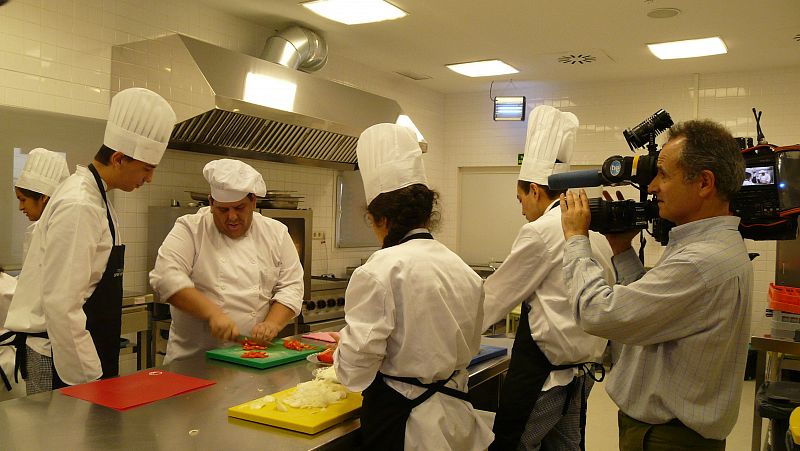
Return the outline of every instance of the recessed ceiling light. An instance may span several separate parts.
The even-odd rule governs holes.
[[[300,3],[300,4],[315,13],[331,20],[350,25],[369,23],[391,20],[401,18],[407,15],[407,13],[393,5],[383,0],[317,0]]]
[[[723,54],[727,53],[727,48],[721,38],[717,37],[669,42],[653,44],[648,44],[649,51],[661,60],[672,59],[689,58]]]
[[[499,60],[487,60],[485,61],[480,61],[446,65],[449,69],[466,76],[473,77],[491,76],[518,73],[519,71],[513,67]]]

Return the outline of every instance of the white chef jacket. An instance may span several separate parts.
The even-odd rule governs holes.
[[[0,346],[0,367],[8,378],[13,390],[9,392],[0,382],[0,401],[15,398],[13,397],[25,396],[25,385],[20,378],[20,384],[14,383],[15,349],[13,346]],[[0,324],[4,323],[7,315],[8,309],[16,287],[17,279],[5,273],[0,273]],[[8,330],[0,326],[0,336]]]
[[[209,207],[203,207],[197,213],[180,217],[159,249],[154,269],[150,273],[150,283],[161,300],[167,300],[180,290],[194,287],[216,304],[236,323],[241,334],[250,335],[252,327],[265,319],[272,301],[278,302],[291,309],[297,315],[301,311],[304,292],[303,271],[296,249],[285,225],[254,211],[250,229],[241,238],[233,239],[218,231]],[[207,321],[201,320],[171,305],[172,322],[164,363],[186,358],[226,344],[212,336]]]
[[[24,262],[28,252],[36,226],[38,221],[34,221],[27,227],[24,236],[23,240],[22,253],[22,261]]]
[[[82,306],[93,293],[105,270],[113,243],[107,219],[105,204],[92,174],[87,167],[78,166],[76,171],[57,187],[36,226],[5,324],[9,330],[33,333],[47,331],[50,339],[29,337],[27,343],[34,351],[47,356],[55,355],[54,363],[59,376],[67,385],[76,385],[98,379],[102,374],[101,364],[90,334],[86,329],[86,317]],[[113,206],[109,203],[112,220],[115,226],[117,243],[121,242],[119,222]]]
[[[463,390],[467,386],[468,375],[466,368],[472,357],[479,352],[482,318],[482,280],[459,257],[437,241],[429,239],[415,239],[376,252],[352,275],[346,291],[345,318],[347,323],[334,356],[337,378],[351,391],[362,391],[368,387],[379,371],[388,375],[418,378],[423,383],[446,379],[456,370],[459,370],[447,386]],[[463,450],[485,449],[493,439],[493,433],[480,419],[469,403],[441,393],[436,393],[429,400],[413,409],[406,425],[405,449]],[[419,396],[426,389],[386,378],[386,383],[408,398]]]
[[[561,221],[561,212],[556,199],[541,217],[522,226],[508,256],[503,263],[485,282],[485,293],[483,330],[487,329],[509,313],[517,305],[525,301],[531,308],[528,317],[532,338],[552,364],[558,365],[594,361],[599,362],[606,345],[607,339],[586,334],[576,321],[563,274],[562,261],[565,241]],[[614,276],[611,261],[612,251],[606,239],[596,232],[590,232],[593,255],[605,269],[605,277],[613,286]],[[542,391],[569,384],[577,372],[576,367],[551,372],[543,386]]]

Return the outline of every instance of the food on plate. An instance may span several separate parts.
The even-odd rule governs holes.
[[[267,352],[261,351],[246,351],[241,354],[240,357],[245,358],[266,358],[269,356]]]
[[[329,348],[324,351],[316,355],[318,360],[323,363],[331,364],[332,366],[333,362],[333,356],[335,349],[333,348]]]
[[[287,340],[284,340],[283,345],[287,349],[299,351],[318,349],[314,346],[308,345],[301,342],[295,339],[291,339]]]

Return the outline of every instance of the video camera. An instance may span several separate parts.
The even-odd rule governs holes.
[[[661,244],[668,243],[668,232],[675,225],[659,217],[657,203],[654,196],[650,199],[647,192],[648,186],[655,176],[658,154],[655,137],[674,124],[666,110],[661,109],[632,129],[623,131],[623,135],[632,151],[647,146],[648,155],[609,157],[599,170],[576,171],[551,175],[548,179],[548,186],[554,190],[594,186],[634,185],[640,192],[640,200],[607,201],[600,198],[589,199],[591,218],[590,229],[601,233],[616,233],[639,229],[645,230]],[[740,190],[731,201],[731,211],[741,218],[739,230],[744,238],[756,240],[786,240],[795,239],[797,235],[797,216],[800,212],[800,182],[797,177],[800,172],[800,145],[780,147],[768,144],[761,130],[759,113],[753,108],[756,119],[758,145],[742,149],[746,170],[746,177]]]
[[[591,217],[590,229],[604,234],[621,232],[638,229],[644,229],[662,244],[666,244],[669,230],[674,224],[659,217],[657,202],[647,194],[648,185],[656,175],[658,154],[655,137],[673,125],[672,119],[664,109],[658,111],[631,129],[624,130],[623,135],[632,151],[645,146],[649,153],[645,155],[623,156],[616,155],[606,159],[601,168],[596,170],[575,171],[551,175],[548,179],[549,188],[558,191],[575,187],[632,185],[640,190],[640,200],[607,201],[601,198],[589,198]]]

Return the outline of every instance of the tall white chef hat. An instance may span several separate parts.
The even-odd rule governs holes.
[[[358,163],[364,186],[366,199],[368,206],[378,194],[389,192],[415,184],[421,184],[428,186],[422,155],[415,132],[407,127],[389,123],[375,124],[367,129],[360,135],[357,146],[357,153]]]
[[[57,186],[69,175],[67,162],[64,154],[53,152],[43,148],[35,148],[29,152],[25,165],[20,176],[15,185],[16,187],[25,189],[46,195],[51,197]]]
[[[249,165],[239,160],[229,159],[220,159],[206,163],[202,173],[210,185],[212,199],[221,202],[235,202],[240,200],[251,193],[262,198],[266,193],[266,186],[263,178],[259,172]]]
[[[165,151],[176,120],[176,116],[172,108],[163,97],[145,88],[128,88],[115,95],[112,99],[103,142],[104,145],[137,160],[154,165],[158,165]]]
[[[579,123],[577,118],[574,114],[567,112],[562,112],[552,106],[540,105],[533,109],[529,119],[524,157],[520,173],[518,179],[536,183],[547,187],[549,175],[569,171],[577,131]]]

